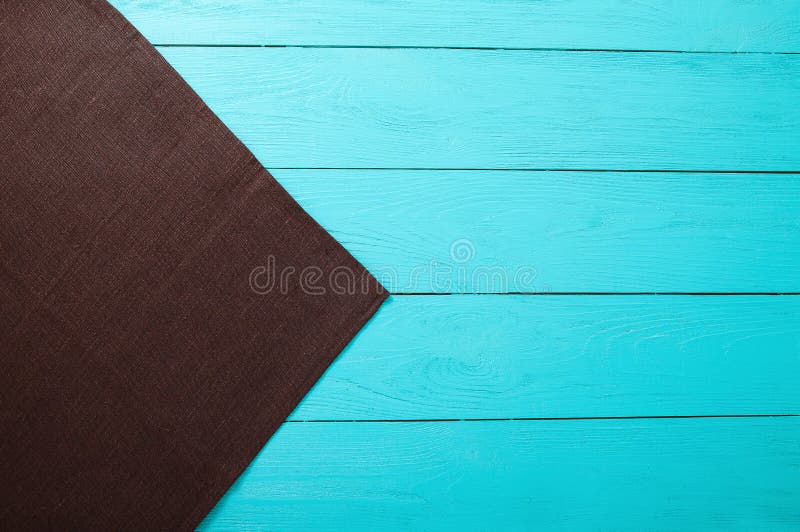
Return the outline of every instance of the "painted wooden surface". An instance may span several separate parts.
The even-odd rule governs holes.
[[[573,292],[596,291],[635,292],[701,292],[800,291],[800,176],[723,174],[549,172],[311,171],[276,170],[275,175],[288,191],[322,224],[394,292]],[[452,257],[454,242],[467,255]]]
[[[800,413],[800,295],[800,274],[800,23],[800,4],[781,0],[463,0],[382,2],[374,0],[111,0],[150,40],[310,213],[394,291],[429,295],[395,295],[352,343],[202,525],[211,530],[346,529],[392,530],[689,529],[797,530],[800,525],[800,417],[776,417]],[[449,288],[432,282],[433,263],[451,268]],[[444,292],[517,292],[530,295],[440,295]],[[728,293],[724,295],[657,295],[665,292]]]
[[[602,296],[393,296],[335,363],[290,418],[296,420],[323,420],[560,417],[771,414],[800,413],[800,335],[800,297]]]
[[[796,418],[769,419],[597,420],[533,422],[376,423],[302,423],[285,425],[206,521],[207,529],[334,530],[653,530],[796,530],[800,515],[797,496],[800,473],[800,421]]]
[[[653,169],[763,171],[800,171],[800,107],[792,103],[800,101],[800,55],[736,54],[617,53],[404,49],[183,48],[159,49],[217,114],[246,143],[269,169],[290,167],[606,169]]]
[[[151,41],[157,43],[192,43],[238,45],[419,46],[613,49],[658,50],[800,52],[800,10],[794,0],[604,0],[457,0],[384,2],[376,0],[229,0],[222,2],[215,0],[111,0]]]

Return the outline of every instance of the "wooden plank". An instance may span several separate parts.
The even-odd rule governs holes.
[[[800,170],[800,98],[800,55],[727,54],[611,53],[392,49],[202,48],[161,48],[162,53],[269,168],[292,167],[606,169],[666,169],[779,171]]]
[[[309,171],[277,170],[274,175],[305,208],[394,292],[582,292],[589,291],[654,292],[741,292],[800,291],[800,178],[785,175],[555,172]],[[454,243],[470,254],[452,257]]]
[[[152,41],[158,43],[239,44],[258,45],[419,46],[614,49],[656,49],[720,51],[756,51],[777,52],[800,51],[800,13],[795,3],[781,0],[740,1],[722,0],[641,0],[634,2],[619,0],[599,2],[592,0],[443,0],[435,2],[420,0],[386,3],[363,0],[298,0],[290,1],[228,0],[222,5],[216,0],[111,0]]]
[[[752,296],[721,297],[667,296],[393,296],[351,344],[291,416],[292,420],[323,420],[566,417],[771,414],[800,413],[800,355],[800,297]]]
[[[717,530],[796,530],[800,525],[800,423],[797,418],[763,419],[607,420],[552,422],[510,422],[285,424],[204,522],[202,529],[335,530],[514,530],[566,529],[573,530]]]

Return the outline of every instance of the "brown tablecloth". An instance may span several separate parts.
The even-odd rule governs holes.
[[[352,256],[306,214],[140,34],[104,0],[9,0],[0,4],[0,528],[107,529],[190,529],[200,522],[337,355],[385,299],[386,293]]]

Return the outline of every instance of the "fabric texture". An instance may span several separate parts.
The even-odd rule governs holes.
[[[0,0],[0,443],[0,529],[154,530],[194,528],[226,491],[342,349],[388,296],[379,283],[296,203],[154,49],[112,6],[100,0]]]

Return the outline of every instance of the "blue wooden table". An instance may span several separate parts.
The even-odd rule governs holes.
[[[113,0],[300,203],[394,292],[392,298],[352,343],[202,525],[209,529],[470,529],[800,529],[800,314],[800,3],[795,0],[335,0]]]

